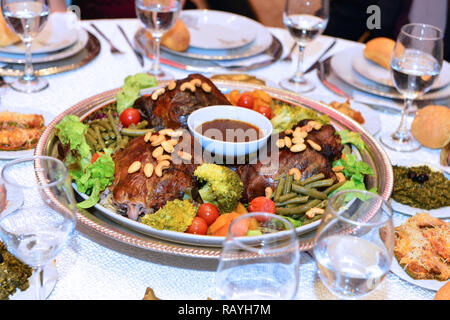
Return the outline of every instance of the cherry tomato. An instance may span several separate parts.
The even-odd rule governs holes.
[[[132,124],[137,124],[140,122],[141,118],[140,114],[138,110],[133,108],[126,108],[121,114],[119,118],[120,122],[122,123],[124,127],[128,127]]]
[[[249,212],[263,212],[272,214],[276,214],[276,208],[275,204],[272,200],[267,198],[263,196],[261,196],[252,200],[248,208]],[[261,222],[264,222],[270,219],[270,217],[261,216],[257,216],[256,219]]]
[[[208,226],[206,222],[203,218],[198,217],[194,217],[192,223],[186,231],[188,233],[195,234],[206,235]]]
[[[91,161],[92,165],[100,156],[100,155],[104,155],[104,153],[102,152],[97,152],[92,156]]]
[[[197,216],[204,219],[209,227],[219,216],[220,215],[219,211],[215,205],[208,203],[203,203],[199,208],[197,212]]]
[[[238,106],[246,108],[253,109],[254,105],[254,98],[252,95],[244,93],[245,94],[242,94],[237,103]]]
[[[255,107],[255,111],[263,115],[270,120],[273,116],[273,114],[272,110],[269,106],[261,105],[260,105]]]

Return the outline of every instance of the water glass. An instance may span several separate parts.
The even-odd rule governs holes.
[[[390,269],[393,255],[394,233],[391,208],[385,199],[374,193],[357,190],[350,190],[336,193],[329,199],[326,211],[323,216],[315,238],[314,255],[319,271],[319,276],[325,286],[336,296],[345,299],[354,299],[363,297],[373,291],[384,278]]]
[[[68,171],[64,163],[55,158],[43,156],[36,156],[11,161],[2,169],[1,176],[9,199],[19,199],[23,203],[11,204],[16,210],[5,210],[0,216],[0,237],[10,252],[19,259],[31,267],[36,275],[36,299],[44,299],[49,290],[44,287],[44,266],[57,256],[71,237],[76,224],[76,203]]]
[[[220,299],[234,300],[239,299],[243,300],[278,299],[286,300],[294,298],[298,289],[300,254],[295,230],[291,223],[283,217],[266,213],[249,213],[239,217],[232,222],[222,249],[216,276],[217,291]],[[241,223],[250,222],[252,218],[259,221],[258,234],[253,236],[242,235]]]

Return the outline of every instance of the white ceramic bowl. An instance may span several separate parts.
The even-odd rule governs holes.
[[[270,120],[261,114],[250,109],[239,107],[222,105],[201,108],[195,111],[189,116],[187,122],[189,129],[194,137],[199,141],[203,148],[210,152],[220,156],[235,157],[239,157],[256,152],[259,149],[264,147],[273,130]],[[263,132],[263,137],[257,140],[246,142],[227,142],[206,137],[195,130],[198,126],[217,119],[236,120],[246,122],[259,128]]]

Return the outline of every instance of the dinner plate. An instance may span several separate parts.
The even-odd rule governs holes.
[[[359,50],[355,50],[352,61],[352,66],[355,71],[359,74],[367,79],[386,86],[394,87],[390,71],[372,62],[365,58],[363,52],[363,48],[356,48]],[[450,83],[450,64],[444,60],[443,64],[442,69],[439,76],[435,81],[430,90],[440,89],[446,86]]]
[[[190,46],[195,48],[204,49],[210,49],[221,50],[237,48],[248,44],[256,38],[256,34],[255,25],[251,19],[235,14],[226,12],[210,10],[184,10],[181,15],[181,19],[189,30],[190,34]]]
[[[54,13],[49,16],[46,24],[43,29],[33,41],[32,44],[32,54],[43,54],[62,50],[76,43],[78,39],[79,34],[73,22],[73,17],[71,14],[61,13]],[[24,55],[25,53],[25,46],[22,41],[5,47],[0,47],[0,52],[9,54]]]
[[[424,212],[428,212],[432,216],[438,218],[450,218],[450,208],[449,206],[436,209],[427,210],[419,208],[412,207],[398,202],[392,199],[392,209],[396,211],[407,215],[412,216],[418,213]],[[450,179],[450,174],[443,169],[441,165],[437,164],[433,164],[422,162],[415,160],[402,160],[402,162],[395,165],[409,167],[413,167],[418,166],[425,165],[429,167],[435,171],[439,171],[443,173],[447,179]]]
[[[92,239],[113,249],[129,254],[141,256],[149,252],[157,252],[180,256],[186,256],[198,258],[210,258],[217,259],[220,255],[220,246],[223,239],[210,237],[179,233],[174,234],[166,230],[159,233],[148,234],[126,224],[133,224],[128,218],[125,223],[115,214],[114,218],[109,216],[112,212],[106,212],[97,206],[86,210],[81,209],[77,214],[77,228]],[[248,91],[257,90],[263,90],[281,103],[306,106],[318,112],[329,115],[332,120],[332,124],[339,130],[344,129],[359,132],[367,147],[361,154],[361,158],[373,168],[375,175],[366,177],[366,184],[368,188],[376,187],[382,197],[388,199],[392,190],[393,182],[392,168],[387,155],[377,141],[369,132],[354,121],[331,109],[324,104],[288,91],[259,85],[236,82],[215,80],[215,84],[223,92],[228,92],[232,90]],[[72,114],[77,115],[82,118],[98,109],[115,102],[115,96],[119,89],[115,89],[96,95],[81,102],[66,110],[55,118],[43,133],[36,149],[36,155],[54,155],[58,147],[55,136],[54,127],[65,115]],[[301,251],[312,249],[315,230],[319,222],[301,227],[298,237]],[[141,91],[142,94],[149,94],[158,88],[156,87]],[[249,237],[247,241],[252,241],[258,237],[268,237],[268,234],[263,236]],[[164,81],[159,84],[164,87],[168,82]]]
[[[408,282],[420,287],[435,291],[437,291],[444,285],[449,281],[443,281],[423,279],[424,280],[417,280],[408,275],[398,262],[398,261],[394,255],[393,257],[392,262],[390,270],[392,272],[400,278]],[[397,227],[402,223],[394,223],[395,227]]]
[[[182,52],[169,49],[165,46],[161,46],[161,51],[166,51],[179,56],[196,59],[205,60],[229,60],[247,58],[261,53],[271,46],[272,40],[272,35],[270,31],[260,23],[250,19],[242,17],[246,20],[246,26],[255,31],[255,39],[246,45],[235,48],[227,49],[209,50],[190,46],[187,50]],[[200,12],[194,14],[200,14],[206,11],[204,10],[186,10],[181,13],[181,18],[182,20],[185,14],[191,14],[191,12]],[[208,12],[212,12],[217,13],[217,11],[206,10]],[[229,14],[223,13],[221,13],[227,15]]]
[[[74,44],[61,50],[48,53],[49,54],[38,54],[32,55],[32,63],[44,63],[57,61],[65,59],[70,57],[76,54],[85,48],[88,42],[89,38],[88,32],[85,29],[81,28],[77,30],[77,38]],[[18,64],[25,64],[25,58],[23,55],[19,55],[2,52],[0,52],[0,62],[7,63]],[[0,69],[3,65],[0,63]]]
[[[403,100],[403,96],[393,87],[383,85],[367,79],[355,71],[352,66],[352,62],[354,55],[361,49],[358,47],[355,47],[346,49],[335,54],[330,61],[330,65],[336,75],[343,81],[355,88],[370,94],[393,99],[398,99]],[[447,86],[438,90],[432,90],[415,100],[436,100],[450,97],[450,85]]]
[[[3,105],[0,111],[5,111],[16,112],[26,114],[39,114],[43,115],[44,119],[44,123],[46,126],[52,121],[55,116],[46,110],[40,110],[32,108],[24,107],[19,107],[7,108]],[[34,155],[34,147],[33,149],[13,151],[0,151],[0,160],[10,160]]]

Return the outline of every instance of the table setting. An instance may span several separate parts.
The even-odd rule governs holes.
[[[405,24],[397,40],[391,40],[387,65],[372,57],[382,47],[372,39],[366,44],[324,35],[330,12],[329,1],[287,0],[283,18],[285,28],[268,27],[237,13],[204,9],[183,9],[180,1],[135,1],[137,18],[82,20],[72,11],[51,13],[46,0],[27,1],[1,0],[1,12],[15,39],[0,47],[0,279],[16,284],[8,293],[2,290],[1,299],[22,300],[209,300],[334,300],[338,299],[401,300],[448,300],[448,264],[450,145],[449,129],[450,69],[443,57],[442,31],[432,25]],[[228,141],[229,125],[236,130],[256,130],[256,137],[235,135]],[[10,266],[20,271],[8,280],[2,273]]]

